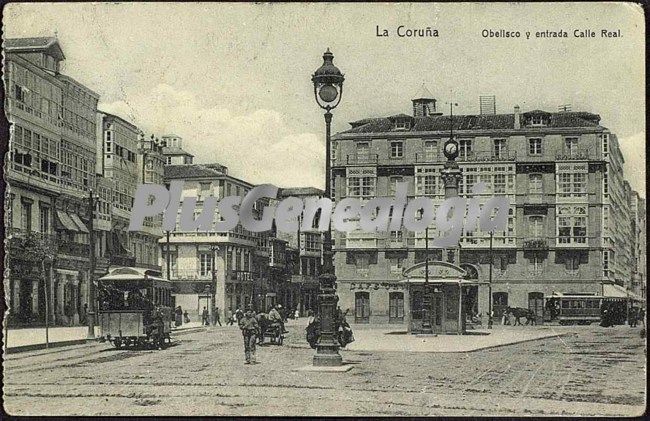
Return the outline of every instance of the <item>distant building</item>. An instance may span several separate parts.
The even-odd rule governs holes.
[[[312,229],[305,230],[299,229],[294,233],[277,232],[277,237],[287,242],[286,250],[287,256],[287,282],[280,284],[279,300],[287,309],[298,309],[300,316],[305,316],[309,309],[316,311],[318,307],[317,298],[319,291],[319,279],[322,255],[322,233],[316,229],[318,220],[316,220]],[[278,201],[288,197],[296,197],[304,199],[311,197],[323,198],[324,191],[313,187],[298,187],[296,188],[281,188],[279,194]]]
[[[163,251],[161,263],[165,274],[174,284],[174,295],[177,303],[193,317],[198,317],[204,306],[212,313],[213,304],[218,307],[222,317],[251,303],[259,309],[264,308],[267,298],[272,301],[275,294],[270,287],[270,276],[271,245],[268,238],[270,233],[255,233],[247,231],[238,225],[235,229],[227,232],[184,232],[178,227],[169,233],[169,245],[165,237],[159,241]],[[254,186],[247,182],[231,176],[227,174],[227,168],[219,164],[187,164],[183,165],[166,165],[164,169],[165,183],[181,179],[184,183],[181,201],[186,197],[197,197],[196,212],[197,216],[202,210],[204,199],[208,197],[245,196]],[[169,271],[167,271],[167,258],[169,258]],[[262,209],[261,204],[257,211]],[[277,265],[284,264],[278,261]]]
[[[171,165],[192,164],[194,156],[182,148],[182,138],[176,135],[171,134],[167,135],[162,135],[161,142],[163,148],[162,152],[165,159],[165,165]]]
[[[494,233],[494,253],[492,303],[497,319],[507,306],[528,308],[542,316],[544,297],[556,292],[602,294],[604,284],[626,286],[632,278],[633,243],[628,199],[630,192],[623,175],[623,159],[616,136],[600,124],[600,116],[586,112],[553,113],[537,110],[522,112],[516,106],[511,114],[453,115],[453,133],[460,146],[459,164],[463,175],[458,195],[469,198],[472,186],[483,181],[488,187],[480,200],[496,195],[508,195],[511,205],[506,230]],[[408,182],[408,197],[431,197],[436,208],[445,197],[441,175],[444,159],[441,148],[450,133],[451,118],[436,111],[436,100],[426,92],[413,99],[413,116],[403,114],[382,118],[368,118],[351,123],[351,128],[333,136],[331,166],[335,201],[350,197],[366,200],[379,196],[393,196],[397,182]],[[403,271],[425,260],[425,232],[414,233],[403,230],[388,233],[334,232],[335,265],[341,309],[350,309],[357,323],[407,323],[410,317],[421,317],[419,297],[408,297]],[[488,281],[490,233],[480,231],[463,235],[460,242],[460,266],[482,281]],[[464,303],[468,312],[488,314],[488,287],[469,287]],[[443,261],[442,250],[433,248],[432,241],[440,235],[433,224],[429,231],[430,261]],[[458,304],[440,302],[439,312]]]

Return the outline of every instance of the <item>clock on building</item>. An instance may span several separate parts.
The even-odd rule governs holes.
[[[451,160],[455,159],[458,155],[458,145],[456,141],[449,139],[445,144],[443,149],[446,157]]]

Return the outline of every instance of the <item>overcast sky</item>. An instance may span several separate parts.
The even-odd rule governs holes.
[[[321,110],[315,105],[310,76],[322,63],[322,54],[328,46],[336,56],[334,62],[346,75],[344,99],[334,113],[333,132],[348,129],[348,122],[363,118],[411,112],[411,98],[424,82],[441,104],[451,99],[459,103],[458,114],[477,114],[479,94],[496,94],[497,112],[511,112],[516,103],[525,111],[540,108],[555,112],[559,104],[570,103],[574,111],[588,111],[602,115],[601,123],[619,136],[626,161],[626,177],[645,198],[645,119],[644,72],[645,32],[642,9],[633,4],[333,4],[101,4],[12,4],[6,5],[3,30],[7,37],[51,36],[57,34],[67,59],[63,70],[101,95],[100,108],[127,118],[147,132],[174,133],[184,138],[184,148],[196,155],[196,163],[219,162],[229,166],[231,174],[254,183],[271,182],[280,186],[322,186],[324,174],[324,124]],[[410,28],[437,28],[438,38],[400,38],[394,33],[400,24]],[[525,31],[567,30],[568,39],[525,39]],[[482,38],[482,29],[521,31],[521,39]],[[574,28],[596,30],[596,38],[580,39],[572,37]],[[623,38],[603,39],[598,35],[601,29],[621,30]],[[376,37],[376,26],[392,31],[390,37]]]

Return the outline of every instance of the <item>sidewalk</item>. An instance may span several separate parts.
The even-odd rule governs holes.
[[[21,328],[17,329],[3,330],[3,348],[9,353],[35,350],[45,348],[46,340],[46,332],[45,328]],[[77,326],[75,327],[55,327],[49,328],[48,336],[49,342],[49,347],[57,347],[82,344],[86,342],[88,331],[88,326]],[[176,332],[200,329],[202,326],[200,322],[191,322],[178,327],[172,327],[172,334]],[[95,326],[95,338],[99,337],[101,333],[99,326]]]
[[[565,334],[561,329],[546,328],[512,329],[474,330],[465,335],[450,335],[424,336],[407,334],[405,330],[394,329],[362,329],[354,330],[355,341],[347,346],[346,349],[352,351],[422,352],[439,353],[450,353],[469,352],[529,341],[555,337]]]

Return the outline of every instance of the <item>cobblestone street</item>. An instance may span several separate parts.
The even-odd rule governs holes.
[[[240,332],[236,327],[220,327],[176,335],[174,346],[162,351],[136,350],[116,350],[108,344],[84,345],[9,355],[5,363],[5,411],[18,415],[327,415],[641,415],[645,396],[645,340],[640,338],[639,329],[622,326],[607,329],[596,326],[576,327],[523,327],[510,329],[552,329],[569,334],[467,353],[427,353],[342,351],[344,360],[355,365],[348,373],[306,373],[293,370],[310,363],[313,352],[304,341],[303,320],[288,323],[289,333],[284,346],[263,346],[258,348],[258,365],[244,365]]]

